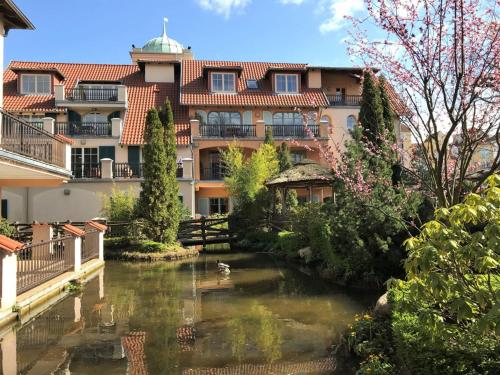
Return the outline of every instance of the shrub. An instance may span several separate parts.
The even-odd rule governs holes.
[[[382,356],[380,355],[370,355],[366,360],[361,363],[360,368],[356,373],[356,375],[390,375],[395,374],[394,365]]]
[[[0,235],[3,235],[8,237],[12,237],[15,233],[16,232],[14,227],[9,224],[6,220],[0,218]]]
[[[104,196],[102,214],[109,220],[115,222],[131,223],[134,220],[137,201],[136,195],[132,189],[125,191],[118,189],[114,184],[110,196]],[[129,225],[126,224],[122,226],[114,226],[109,235],[116,237],[127,235],[129,231]]]

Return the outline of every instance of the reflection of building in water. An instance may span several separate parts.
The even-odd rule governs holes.
[[[128,363],[127,374],[134,375],[144,375],[148,374],[146,365],[144,361],[145,357],[144,350],[144,346],[146,338],[146,332],[131,332],[122,338],[122,344],[125,350],[128,359]]]
[[[335,370],[335,362],[333,358],[325,358],[325,359],[303,362],[294,363],[292,362],[285,362],[269,364],[251,364],[251,363],[225,367],[221,368],[201,368],[187,369],[182,372],[182,375],[255,375],[267,375],[271,374],[276,375],[299,374],[328,374]]]

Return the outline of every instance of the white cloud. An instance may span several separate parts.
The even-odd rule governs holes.
[[[362,11],[364,8],[364,0],[330,0],[330,3],[328,7],[330,13],[330,17],[321,24],[319,28],[321,33],[325,33],[338,30],[345,26],[346,22],[345,17],[348,16],[352,16],[356,13]]]
[[[287,5],[288,4],[300,5],[301,4],[306,1],[304,0],[280,0],[280,3]]]
[[[233,11],[240,11],[245,8],[249,3],[250,5],[251,0],[197,0],[198,4],[203,8],[224,16],[226,19],[230,16]]]

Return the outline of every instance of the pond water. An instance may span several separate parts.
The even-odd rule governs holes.
[[[81,294],[69,296],[35,319],[14,331],[2,341],[2,363],[4,372],[30,374],[157,374],[208,375],[225,374],[349,374],[350,370],[338,366],[329,349],[348,324],[354,321],[354,314],[364,312],[377,296],[357,293],[331,286],[295,268],[262,254],[228,254],[224,255],[202,255],[195,260],[172,263],[127,263],[108,261],[104,270],[85,286]],[[225,277],[216,273],[216,259],[230,264],[231,274]]]

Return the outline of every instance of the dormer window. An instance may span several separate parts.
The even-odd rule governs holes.
[[[21,74],[21,93],[28,95],[47,95],[51,94],[51,75],[47,74]]]
[[[294,94],[298,93],[298,74],[275,74],[275,90],[277,93]]]
[[[223,93],[235,93],[235,73],[211,73],[211,88],[212,92]]]

